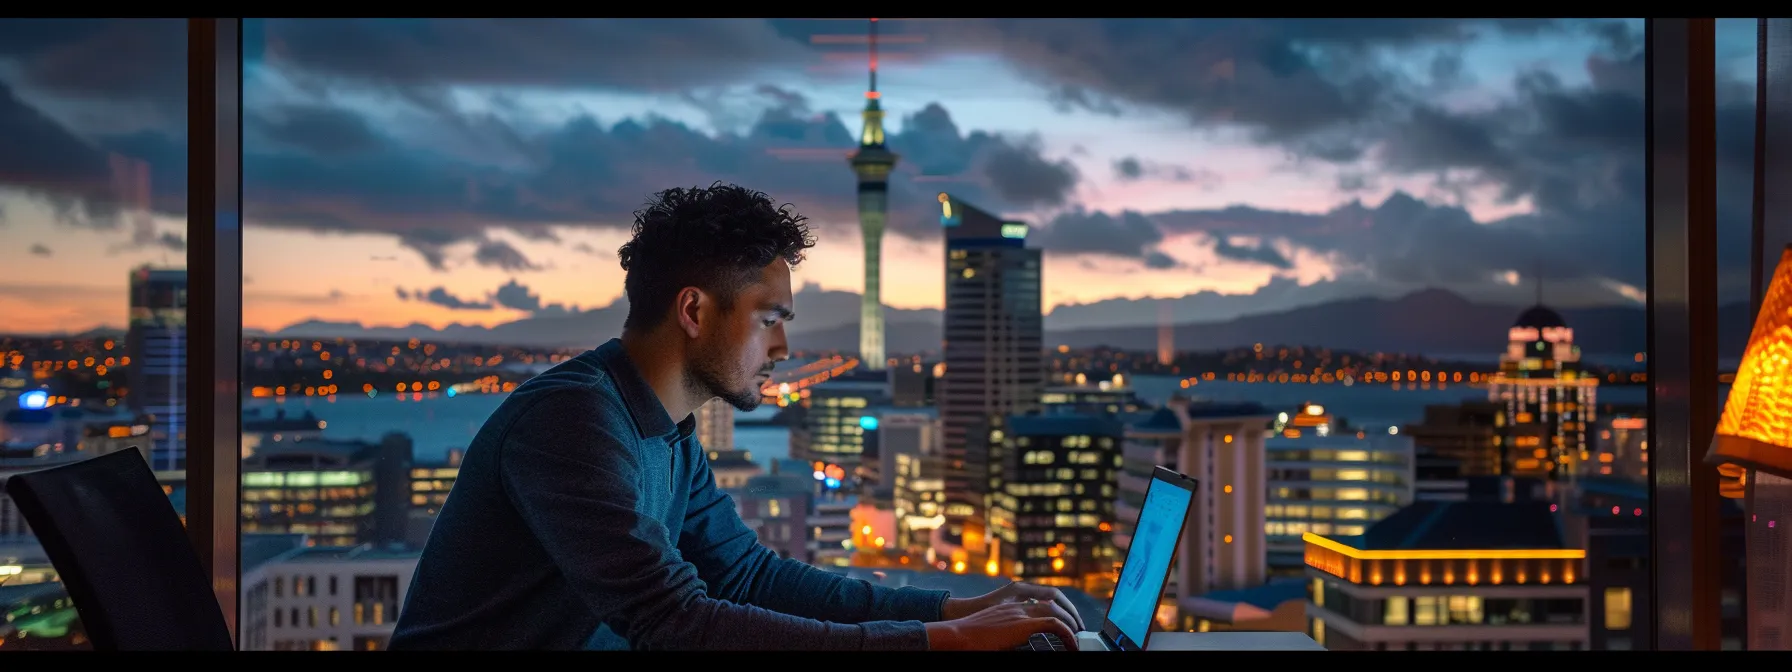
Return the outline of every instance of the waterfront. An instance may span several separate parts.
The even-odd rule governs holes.
[[[339,395],[334,401],[321,397],[288,397],[281,400],[254,400],[245,404],[245,417],[267,417],[282,408],[290,415],[310,410],[327,423],[323,433],[326,438],[374,440],[386,432],[401,431],[411,434],[417,460],[442,460],[449,450],[468,446],[481,425],[507,396],[500,394],[466,394],[452,397],[438,394],[434,396],[382,395],[372,398],[359,395]],[[1319,403],[1358,427],[1377,429],[1418,421],[1425,406],[1486,398],[1486,390],[1462,384],[1430,389],[1364,384],[1257,384],[1209,381],[1182,390],[1179,378],[1164,376],[1136,376],[1129,383],[1145,401],[1158,405],[1174,394],[1215,401],[1254,401],[1276,409],[1291,410],[1306,402]],[[755,460],[765,464],[788,455],[788,430],[777,425],[747,425],[736,427],[736,448],[751,451]],[[1646,388],[1639,386],[1615,386],[1598,390],[1599,403],[1645,404]],[[737,413],[737,419],[768,420],[779,410],[769,404],[749,413]]]

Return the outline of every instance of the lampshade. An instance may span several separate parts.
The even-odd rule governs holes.
[[[1706,460],[1708,464],[1733,464],[1792,479],[1792,245],[1783,252],[1764,298],[1717,427],[1717,432]]]

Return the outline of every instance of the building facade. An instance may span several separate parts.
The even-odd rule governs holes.
[[[991,548],[986,570],[998,575],[1005,573],[1040,585],[1071,586],[1098,593],[1111,586],[1117,557],[1113,544],[1117,473],[1122,465],[1123,423],[1115,416],[1059,414],[1009,417],[1002,461],[991,466],[992,477],[998,480],[1000,490],[993,496],[987,519]]]
[[[1586,551],[1563,544],[1556,513],[1549,502],[1422,502],[1416,503],[1371,526],[1363,537],[1333,537],[1305,534],[1310,589],[1307,610],[1310,636],[1331,650],[1582,650],[1588,647]]]
[[[185,469],[186,432],[187,272],[180,269],[154,269],[146,266],[131,270],[129,282],[129,307],[126,352],[129,362],[126,401],[130,408],[150,418],[153,446],[151,464],[156,471]]]
[[[942,192],[938,197],[946,242],[943,375],[937,383],[936,394],[942,420],[947,502],[947,536],[965,538],[965,522],[979,520],[995,485],[990,479],[991,449],[1001,447],[1005,418],[1037,411],[1045,381],[1040,250],[1026,247],[1027,224],[1006,221]]]

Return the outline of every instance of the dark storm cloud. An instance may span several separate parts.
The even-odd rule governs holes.
[[[580,19],[354,19],[346,20],[260,20],[261,45],[246,43],[245,52],[277,65],[297,67],[334,78],[405,87],[435,87],[455,85],[621,89],[674,92],[693,86],[734,83],[769,66],[811,64],[814,56],[803,43],[775,34],[770,25],[760,21],[676,19],[654,20]]]
[[[672,186],[727,181],[743,184],[795,205],[823,226],[857,224],[853,177],[845,162],[854,135],[836,116],[807,114],[799,99],[770,109],[744,135],[713,137],[668,119],[626,120],[607,125],[585,115],[544,131],[529,131],[489,116],[477,124],[522,145],[525,161],[514,167],[485,166],[377,137],[363,150],[325,156],[303,151],[273,151],[273,145],[251,143],[245,166],[246,200],[253,223],[318,230],[392,232],[435,267],[444,269],[449,245],[480,242],[475,262],[514,271],[538,267],[508,245],[484,239],[485,230],[502,227],[536,238],[548,237],[550,224],[620,227],[632,222],[631,214],[651,193]],[[930,105],[911,117],[888,144],[903,158],[891,180],[891,231],[917,237],[936,231],[932,196],[941,189],[922,180],[949,180],[955,193],[997,212],[1062,204],[1078,178],[1070,164],[1044,159],[1033,142],[980,132],[962,133],[942,106]],[[334,134],[344,128],[378,128],[369,122],[308,125],[313,131]],[[296,134],[285,146],[309,146]],[[294,132],[308,126],[290,125],[281,127]]]
[[[1377,121],[1407,96],[1407,82],[1375,54],[1392,49],[1461,45],[1490,32],[1532,34],[1561,28],[1549,21],[1495,22],[1436,19],[1327,20],[1317,19],[1211,19],[1189,20],[1131,19],[1013,19],[1009,20],[928,22],[922,27],[939,51],[972,51],[998,54],[1047,83],[1058,103],[1076,105],[1111,114],[1117,104],[1141,105],[1178,112],[1196,124],[1231,123],[1253,130],[1260,141],[1294,146],[1316,142],[1312,150],[1343,157],[1358,148],[1335,135],[1362,123]],[[787,32],[806,28],[802,21],[782,28]]]
[[[487,240],[477,247],[474,254],[474,261],[480,265],[513,272],[522,271],[540,270],[540,267],[529,260],[519,251],[507,243],[495,240]]]
[[[1031,233],[1032,242],[1047,251],[1068,254],[1096,254],[1127,258],[1140,259],[1152,268],[1166,268],[1175,266],[1175,260],[1155,249],[1164,236],[1158,225],[1139,212],[1125,211],[1116,217],[1102,212],[1090,212],[1077,208],[1059,215],[1046,225]]]
[[[7,143],[0,155],[0,185],[21,189],[46,198],[64,222],[104,229],[116,229],[124,225],[119,216],[128,211],[151,211],[177,215],[185,212],[186,156],[184,141],[149,130],[122,136],[83,138],[16,95],[15,90],[0,80],[0,135]]]
[[[1190,182],[1205,190],[1217,189],[1223,182],[1223,176],[1210,170],[1192,170],[1184,166],[1146,161],[1135,157],[1127,156],[1113,162],[1114,176],[1122,181],[1135,181],[1149,179],[1177,182]]]
[[[512,279],[499,287],[493,292],[492,299],[499,307],[528,312],[537,315],[559,315],[577,312],[577,307],[569,309],[564,305],[558,303],[544,304],[539,296],[528,287]]]
[[[418,300],[455,310],[491,310],[494,304],[489,301],[483,301],[463,299],[452,294],[443,287],[436,287],[417,295]]]
[[[1283,270],[1292,269],[1292,263],[1279,251],[1267,242],[1262,242],[1252,245],[1235,244],[1229,236],[1219,235],[1213,237],[1213,250],[1220,257],[1233,260],[1260,264]]]
[[[187,31],[185,19],[10,19],[0,20],[0,60],[15,63],[19,84],[58,95],[103,101],[111,104],[145,102],[166,115],[165,122],[184,122],[187,85]]]

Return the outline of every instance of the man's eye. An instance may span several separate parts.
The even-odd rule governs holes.
[[[778,318],[769,318],[764,321],[764,325],[768,328],[774,327],[778,322]]]

